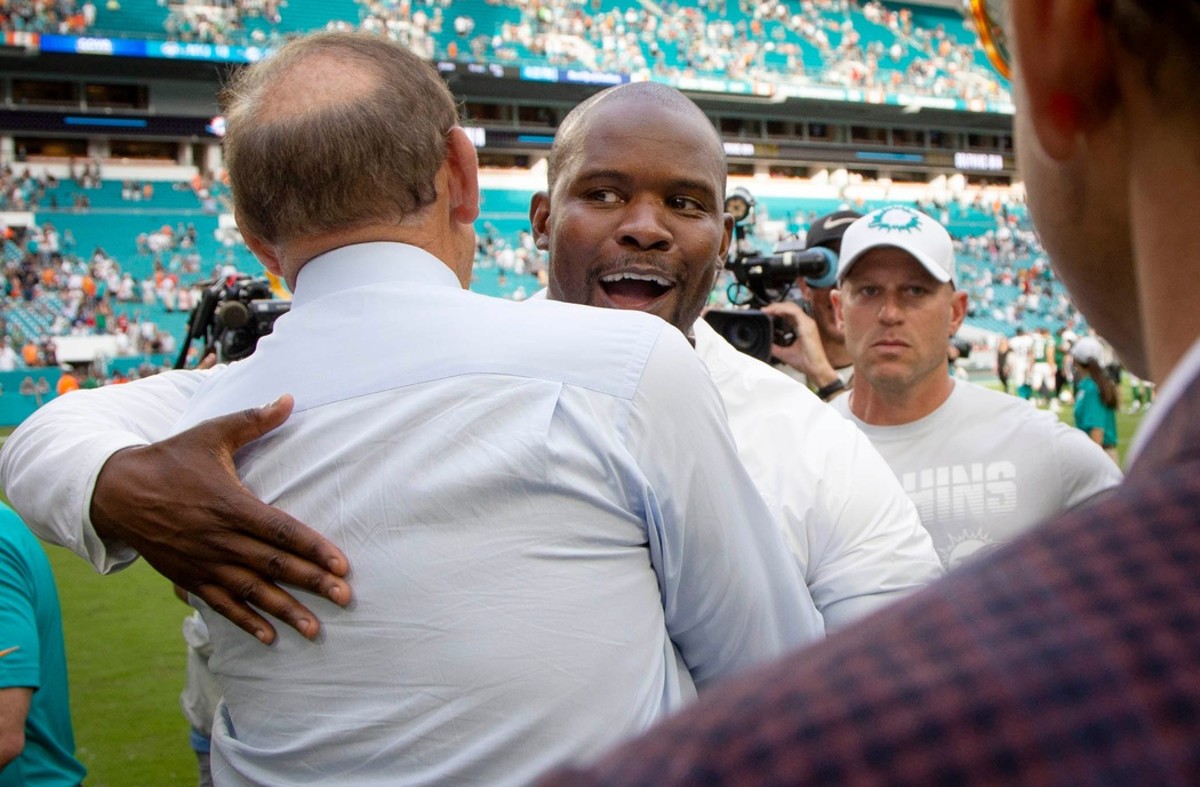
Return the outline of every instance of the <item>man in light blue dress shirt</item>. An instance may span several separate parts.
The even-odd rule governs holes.
[[[227,92],[226,156],[240,229],[255,254],[294,288],[293,307],[251,358],[209,374],[168,383],[190,393],[159,405],[185,407],[177,430],[278,397],[289,422],[239,453],[238,471],[249,491],[323,530],[354,568],[355,603],[347,610],[318,595],[295,591],[322,622],[317,643],[286,629],[268,649],[202,603],[215,650],[209,664],[225,692],[213,729],[213,776],[218,784],[522,783],[558,761],[588,757],[649,725],[723,677],[822,636],[822,621],[731,441],[716,391],[692,349],[678,332],[655,317],[554,303],[516,304],[468,293],[479,199],[474,148],[457,122],[453,99],[430,66],[393,43],[365,34],[322,34],[295,42],[242,73]],[[723,225],[721,173],[711,172],[697,220]],[[100,562],[106,543],[78,549]],[[221,596],[200,585],[193,590],[221,606]],[[298,621],[299,633],[315,634],[312,621]]]

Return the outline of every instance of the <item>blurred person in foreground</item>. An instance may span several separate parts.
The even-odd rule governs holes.
[[[729,223],[705,220],[723,204],[726,163],[719,135],[701,109],[676,89],[655,83],[633,83],[605,90],[576,107],[561,123],[551,152],[547,190],[532,197],[531,222],[537,246],[550,252],[548,298],[609,308],[636,309],[658,315],[691,337],[723,400],[740,457],[772,510],[829,630],[843,626],[940,577],[940,565],[914,509],[883,460],[863,435],[795,380],[734,348],[699,316],[730,241]]]
[[[1135,442],[1127,477],[1108,497],[1057,517],[906,601],[816,646],[724,687],[637,741],[614,751],[591,771],[562,774],[546,784],[1116,784],[1195,785],[1200,780],[1200,400],[1200,224],[1180,218],[1200,208],[1200,169],[1191,166],[1200,136],[1200,94],[1194,88],[1200,69],[1200,2],[1132,0],[1011,0],[1018,155],[1027,183],[1030,210],[1058,274],[1093,327],[1109,340],[1131,371],[1160,384],[1159,400]]]
[[[51,566],[39,543],[12,510],[0,503],[0,787],[77,787],[87,772],[75,756],[75,743],[69,707],[67,666],[59,600]]]
[[[861,428],[890,466],[915,505],[947,568],[952,569],[1010,540],[1034,524],[1120,482],[1120,472],[1084,434],[1022,400],[952,377],[947,370],[947,341],[957,333],[967,312],[967,294],[955,288],[957,265],[950,235],[940,223],[923,213],[901,205],[876,210],[852,224],[844,235],[833,303],[858,373],[855,389],[831,406]]]
[[[353,609],[296,590],[323,624],[314,643],[315,619],[302,619],[267,648],[201,603],[214,648],[209,664],[224,694],[213,723],[212,771],[215,784],[523,783],[556,761],[590,755],[642,729],[730,674],[821,636],[821,620],[765,506],[736,455],[716,392],[693,350],[676,330],[651,316],[550,303],[520,304],[468,292],[479,204],[476,157],[445,84],[430,65],[395,43],[367,34],[329,33],[300,38],[241,72],[227,91],[225,153],[239,227],[255,256],[294,290],[292,307],[246,361],[172,381],[202,380],[174,427],[177,431],[279,397],[289,423],[241,451],[236,466],[249,491],[323,530],[355,568]],[[719,210],[699,220],[723,223]]]

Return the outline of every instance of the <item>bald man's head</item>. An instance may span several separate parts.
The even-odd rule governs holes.
[[[690,99],[675,88],[657,82],[632,82],[606,89],[590,97],[575,107],[564,119],[557,130],[548,163],[548,186],[552,194],[560,173],[579,151],[582,138],[596,117],[636,113],[643,107],[658,107],[697,122],[687,124],[690,129],[707,129],[694,134],[689,141],[703,153],[706,160],[720,169],[723,191],[726,168],[724,149],[720,136],[699,107]]]
[[[709,295],[728,248],[733,221],[723,212],[727,165],[720,138],[702,110],[676,90],[655,83],[635,83],[604,91],[579,106],[565,119],[556,136],[549,174],[550,191],[535,195],[531,208],[531,223],[538,246],[550,252],[549,296],[558,300],[612,308],[636,309],[655,314],[689,333]]]

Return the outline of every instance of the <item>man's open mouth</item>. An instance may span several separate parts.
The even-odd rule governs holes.
[[[629,272],[620,272],[600,277],[600,287],[617,308],[642,308],[662,297],[674,287],[674,283],[664,277],[652,274]]]

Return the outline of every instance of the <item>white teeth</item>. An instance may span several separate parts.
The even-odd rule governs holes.
[[[631,272],[620,272],[601,277],[601,281],[607,283],[611,283],[626,279],[631,280],[651,282],[663,287],[668,287],[672,286],[670,281],[660,276]]]

